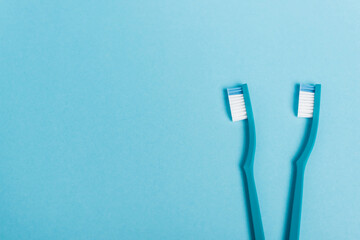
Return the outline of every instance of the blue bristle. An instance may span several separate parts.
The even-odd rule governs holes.
[[[311,84],[301,84],[300,87],[300,91],[310,92],[314,93],[315,91],[315,85]]]
[[[232,95],[243,94],[243,92],[242,87],[237,87],[233,88],[229,88],[227,89],[228,95]]]

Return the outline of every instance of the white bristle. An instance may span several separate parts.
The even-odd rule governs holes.
[[[242,120],[247,119],[247,115],[246,110],[244,98],[243,94],[237,94],[233,95],[228,95],[229,99],[230,106],[232,119],[233,122]]]
[[[314,97],[315,93],[314,92],[302,91],[300,89],[299,96],[298,113],[298,117],[311,118],[313,117],[314,105]]]

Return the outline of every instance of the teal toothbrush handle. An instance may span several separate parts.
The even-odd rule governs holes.
[[[304,179],[305,167],[304,165],[300,165],[296,163],[296,167],[295,172],[296,175],[295,180],[295,186],[293,200],[291,219],[289,236],[289,240],[299,240],[300,230],[301,212],[302,206],[303,184]]]
[[[299,158],[296,162],[295,174],[296,174],[294,191],[292,208],[291,215],[289,235],[289,240],[298,240],[300,235],[301,210],[302,208],[303,184],[306,164],[313,148],[316,138],[318,128],[320,107],[321,85],[317,84],[315,87],[314,110],[313,115],[309,137],[305,147]]]
[[[247,187],[248,193],[252,223],[252,228],[254,235],[255,240],[263,240],[265,239],[260,210],[260,208],[257,194],[255,182],[253,169],[256,144],[255,126],[253,114],[251,104],[250,97],[248,89],[247,84],[242,85],[245,104],[247,114],[249,135],[249,141],[248,152],[243,166],[242,166],[245,173]]]

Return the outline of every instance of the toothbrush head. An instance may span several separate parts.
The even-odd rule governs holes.
[[[298,110],[298,117],[309,118],[313,118],[314,109],[315,93],[315,85],[311,84],[301,84],[300,87],[299,95]]]
[[[247,115],[243,93],[243,89],[240,85],[240,87],[230,88],[227,89],[228,97],[230,105],[232,120],[234,122],[242,120],[247,119]]]

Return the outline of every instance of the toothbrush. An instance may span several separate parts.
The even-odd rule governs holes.
[[[298,112],[298,117],[308,118],[312,118],[311,126],[310,130],[310,134],[304,149],[299,158],[296,162],[295,169],[295,185],[292,205],[289,235],[289,240],[295,240],[299,239],[300,232],[301,212],[302,204],[303,186],[304,176],[306,164],[313,148],[315,141],[317,133],[319,119],[320,105],[321,89],[321,85],[319,84],[314,85],[310,84],[301,84],[300,87],[299,97]]]
[[[253,168],[256,143],[255,129],[255,125],[248,88],[246,83],[240,86],[235,88],[228,88],[227,90],[230,106],[232,121],[234,122],[247,119],[248,125],[248,132],[249,142],[247,154],[246,158],[242,167],[245,174],[246,181],[247,187],[247,195],[249,202],[250,206],[252,231],[253,231],[255,240],[263,240],[265,239],[261,216],[254,176]]]

